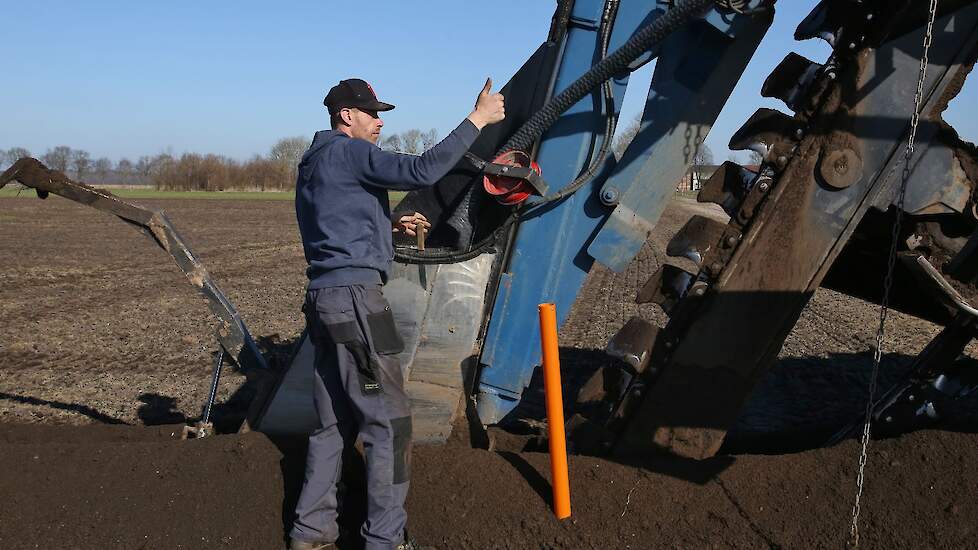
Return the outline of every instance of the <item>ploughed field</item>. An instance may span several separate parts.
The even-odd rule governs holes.
[[[226,435],[198,441],[180,441],[172,425],[198,416],[209,385],[214,323],[204,302],[165,253],[120,220],[54,196],[47,200],[0,197],[0,495],[0,548],[279,548],[302,471],[302,444],[270,441],[262,434]],[[865,394],[877,308],[846,296],[819,290],[788,339],[777,367],[762,381],[730,437],[738,454],[695,463],[657,457],[632,465],[591,457],[571,457],[573,519],[558,524],[550,515],[547,456],[524,450],[522,439],[499,437],[495,452],[471,449],[465,433],[458,433],[446,446],[416,448],[408,509],[413,537],[441,548],[840,547],[847,540],[858,453],[856,441],[813,451],[817,438],[790,439],[791,433],[818,434],[859,414]],[[978,442],[975,406],[966,402],[946,430],[925,430],[872,444],[861,523],[864,547],[970,547],[978,534]],[[164,208],[258,338],[288,342],[301,332],[304,267],[291,202],[170,200],[142,202]],[[596,266],[560,335],[564,372],[591,370],[604,361],[599,350],[632,314],[665,323],[658,306],[632,304],[636,291],[662,260],[667,239],[694,213],[717,213],[686,199],[675,199],[638,259],[621,275]],[[896,313],[892,315],[882,380],[890,381],[939,329],[929,323]],[[224,378],[219,399],[227,399],[243,379],[232,374]],[[362,481],[353,459],[346,474],[352,495]],[[753,454],[788,441],[795,452],[775,455]],[[351,499],[344,520],[354,526],[359,503]]]

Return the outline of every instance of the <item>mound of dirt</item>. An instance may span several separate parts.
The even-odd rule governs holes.
[[[588,457],[570,458],[573,517],[560,523],[551,515],[548,456],[539,453],[493,452],[468,448],[455,439],[448,446],[416,448],[408,507],[412,536],[440,549],[724,547],[810,548],[843,546],[847,538],[858,448],[854,441],[832,448],[781,456],[732,456],[697,462],[660,457],[635,465]],[[264,549],[284,547],[284,536],[303,466],[301,445],[275,445],[261,434],[229,435],[181,442],[177,428],[164,427],[0,425],[0,495],[0,548],[221,548]],[[864,547],[918,548],[929,547],[958,548],[969,546],[977,531],[978,435],[948,432],[919,432],[899,439],[876,442],[871,449],[861,523]],[[362,513],[362,500],[349,498],[344,523],[353,529]],[[344,473],[349,495],[362,491],[361,471],[352,466]]]

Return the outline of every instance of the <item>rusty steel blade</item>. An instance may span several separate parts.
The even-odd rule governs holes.
[[[814,62],[794,52],[790,52],[770,74],[762,86],[761,95],[765,97],[779,99],[789,108],[794,111],[799,111],[800,102],[808,98],[808,90],[818,73],[823,69],[823,65]]]
[[[726,228],[726,225],[711,218],[695,214],[673,237],[667,245],[666,254],[673,257],[684,257],[700,264],[711,249],[717,245]]]
[[[773,109],[762,108],[757,110],[743,126],[734,134],[729,143],[729,149],[734,150],[753,150],[767,159],[772,151],[785,149],[778,146],[789,142],[799,135],[801,128],[800,124],[792,117]]]
[[[664,264],[647,280],[636,296],[636,303],[655,303],[661,306],[664,311],[669,314],[678,301],[682,298],[693,279],[694,275],[676,266],[669,264]]]

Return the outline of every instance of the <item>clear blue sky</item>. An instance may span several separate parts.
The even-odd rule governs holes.
[[[58,144],[89,150],[93,157],[134,158],[163,151],[217,153],[241,159],[265,152],[280,137],[311,134],[329,124],[321,100],[326,90],[342,77],[359,76],[371,81],[381,98],[399,106],[385,117],[387,131],[435,127],[443,137],[468,112],[487,74],[502,85],[545,38],[555,3],[551,0],[499,0],[492,2],[429,0],[424,2],[323,0],[300,2],[237,1],[193,2],[73,2],[0,0],[4,23],[2,52],[4,83],[0,88],[0,148],[24,146],[37,155]],[[825,60],[829,50],[821,41],[793,42],[790,34],[814,4],[815,0],[782,0],[772,28],[707,140],[719,161],[727,157],[726,140],[758,106],[782,107],[759,96],[760,85],[773,67],[792,49],[817,61]],[[947,116],[965,137],[978,138],[978,121],[963,106],[978,104],[978,78],[972,79]],[[622,118],[625,122],[637,115],[647,90],[649,70],[634,76]]]

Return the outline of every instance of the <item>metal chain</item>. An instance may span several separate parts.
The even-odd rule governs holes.
[[[885,337],[885,327],[889,306],[889,297],[892,286],[907,186],[911,173],[911,163],[919,120],[928,63],[928,52],[933,40],[933,30],[937,9],[937,0],[930,0],[929,17],[923,45],[923,53],[921,59],[908,140],[904,155],[904,163],[901,182],[892,231],[887,269],[881,302],[879,322],[873,360],[873,366],[862,434],[857,477],[857,489],[853,506],[850,533],[850,542],[855,549],[859,543],[859,523],[861,497],[863,493],[872,419],[872,414]]]
[[[716,4],[721,9],[741,14],[745,14],[750,4],[749,0],[717,0]]]

